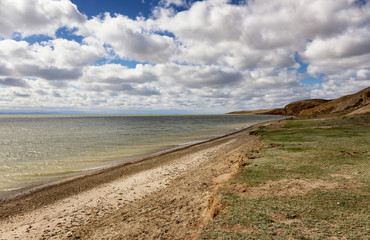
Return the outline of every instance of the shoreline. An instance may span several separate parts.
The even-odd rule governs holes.
[[[181,232],[192,231],[191,235],[196,234],[205,220],[216,211],[212,194],[220,185],[234,174],[245,157],[245,149],[259,147],[259,137],[248,134],[262,125],[267,125],[280,120],[274,120],[256,124],[240,130],[202,142],[167,150],[138,159],[134,161],[96,171],[48,185],[18,193],[0,201],[0,230],[0,239],[5,239],[25,236],[38,238],[55,239],[65,238],[67,233],[71,233],[77,236],[101,237],[110,232],[102,223],[113,221],[115,226],[125,225],[109,234],[115,237],[123,235],[133,237],[134,228],[137,234],[143,230],[137,228],[148,222],[149,217],[142,213],[134,212],[150,206],[150,214],[161,208],[165,209],[158,212],[152,224],[162,220],[163,212],[178,205],[179,214],[169,213],[166,217],[171,218],[175,215],[179,220],[173,221],[168,220],[153,227],[146,237],[153,238],[156,231],[162,231],[165,226],[174,224],[166,234],[176,234],[174,229],[179,228]],[[131,221],[123,221],[117,214],[129,214]],[[175,199],[184,196],[174,204]],[[157,201],[158,207],[153,207]],[[98,215],[103,211],[104,216]],[[83,216],[76,214],[83,212]],[[184,225],[178,224],[180,220]]]
[[[154,157],[158,157],[164,154],[171,153],[202,144],[220,139],[247,130],[252,127],[256,125],[269,123],[279,120],[270,120],[254,124],[218,135],[185,143],[170,147],[167,147],[151,152],[117,160],[119,162],[110,165],[96,168],[88,170],[83,170],[63,177],[50,180],[42,181],[33,185],[20,188],[8,191],[0,192],[0,203],[9,201],[13,200],[17,198],[21,198],[38,191],[42,191],[43,189],[48,188],[62,184],[71,182],[78,179],[100,174],[117,168],[125,167],[126,165],[135,164],[146,160]]]

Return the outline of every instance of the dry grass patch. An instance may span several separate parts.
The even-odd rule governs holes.
[[[205,227],[199,239],[366,239],[370,238],[369,216],[370,184],[370,158],[369,154],[370,138],[370,115],[347,118],[313,119],[292,119],[280,122],[280,127],[274,125],[274,129],[267,127],[256,131],[252,134],[260,134],[263,138],[264,145],[259,152],[246,152],[248,164],[241,165],[238,173],[221,192],[221,202],[224,207],[209,225]]]
[[[333,182],[320,180],[307,179],[309,180],[301,179],[283,179],[276,181],[268,181],[267,183],[261,184],[259,186],[243,189],[242,192],[238,193],[239,196],[245,198],[273,197],[293,196],[304,195],[313,190],[317,188],[321,188],[327,190],[336,188],[339,184],[337,182]]]

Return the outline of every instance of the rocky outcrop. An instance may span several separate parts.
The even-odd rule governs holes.
[[[336,114],[337,115],[341,114],[344,115],[349,114],[359,109],[364,108],[358,113],[364,114],[370,108],[365,106],[370,105],[370,87],[354,94],[344,96],[339,98],[322,104],[310,109],[303,110],[297,115],[303,117],[310,117],[330,115]]]
[[[345,116],[349,116],[356,115],[366,114],[370,113],[370,104],[368,104],[364,106],[359,108],[360,109],[354,110],[356,111],[351,112]]]
[[[330,101],[331,100],[319,99],[309,99],[307,100],[302,100],[291,103],[285,106],[284,109],[286,115],[298,116],[303,110],[311,109],[315,107]]]

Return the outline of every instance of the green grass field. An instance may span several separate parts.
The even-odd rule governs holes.
[[[264,146],[257,152],[246,153],[249,158],[250,165],[242,166],[239,172],[227,186],[221,191],[223,208],[220,214],[204,229],[200,239],[370,239],[370,190],[369,186],[370,152],[370,114],[348,118],[316,119],[290,119],[282,121],[280,128],[273,130],[268,127],[262,128],[256,132],[263,137]]]

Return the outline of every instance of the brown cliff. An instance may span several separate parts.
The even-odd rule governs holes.
[[[285,115],[290,115],[297,116],[304,110],[310,109],[325,103],[330,101],[331,100],[319,99],[309,99],[305,100],[302,100],[294,102],[289,104],[284,107]]]
[[[344,115],[353,113],[354,114],[358,113],[363,114],[369,112],[370,96],[370,87],[354,94],[344,96],[339,98],[322,104],[310,109],[303,110],[297,115],[303,117],[310,117],[330,115]]]

